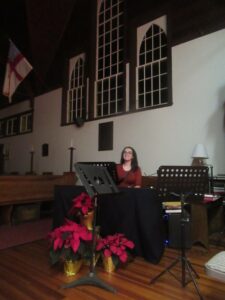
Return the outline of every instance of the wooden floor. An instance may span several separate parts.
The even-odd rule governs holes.
[[[101,300],[146,300],[150,299],[165,300],[174,300],[199,299],[199,297],[193,283],[191,282],[183,288],[180,282],[167,272],[153,284],[149,284],[150,279],[153,278],[163,270],[179,256],[180,252],[174,249],[166,249],[161,261],[158,265],[151,264],[138,257],[124,268],[120,268],[114,274],[107,274],[99,265],[96,269],[97,274],[100,279],[112,286],[118,291],[115,294],[94,286],[83,286],[66,289],[61,288],[61,285],[72,281],[88,274],[88,267],[84,266],[78,275],[73,277],[66,277],[60,268],[53,268],[49,266],[47,242],[43,240],[0,251],[0,300],[25,300],[29,299],[46,300],[57,299],[76,300],[92,300],[96,299]],[[200,277],[197,281],[199,290],[205,300],[225,300],[225,284],[207,277],[204,271],[204,263],[216,253],[225,249],[211,246],[209,252],[202,248],[198,248],[194,247],[187,252],[187,256],[193,267]],[[179,263],[173,270],[179,277],[180,274]]]

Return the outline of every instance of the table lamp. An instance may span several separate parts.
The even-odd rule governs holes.
[[[192,155],[193,160],[192,162],[192,166],[202,166],[206,165],[205,160],[206,159],[208,158],[208,154],[206,149],[204,145],[202,144],[196,144],[193,150]]]

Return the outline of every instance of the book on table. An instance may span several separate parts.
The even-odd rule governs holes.
[[[220,199],[221,197],[220,195],[216,194],[204,194],[203,203],[207,203],[214,202]]]
[[[165,213],[180,213],[181,211],[181,201],[166,201],[168,202],[163,202],[163,207],[165,211]]]

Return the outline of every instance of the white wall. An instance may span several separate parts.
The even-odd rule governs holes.
[[[97,121],[87,122],[80,128],[73,125],[60,127],[61,115],[61,102],[62,90],[58,89],[35,99],[34,116],[34,130],[32,134],[1,139],[1,143],[6,144],[10,152],[10,159],[7,163],[6,167],[9,172],[17,170],[23,173],[29,170],[30,157],[29,152],[32,144],[35,149],[35,172],[40,173],[47,171],[53,171],[56,175],[69,170],[69,149],[71,138],[76,148],[74,161],[119,161],[122,148],[126,145],[132,145],[137,151],[140,165],[144,174],[150,174],[155,173],[161,164],[178,165],[191,165],[191,154],[195,143],[203,143],[207,148],[210,158],[206,161],[214,166],[214,173],[225,173],[224,107],[225,97],[225,29],[217,32],[177,46],[172,49],[172,68],[173,106],[141,112]],[[98,151],[98,123],[114,121],[114,151]],[[4,110],[0,111],[0,117],[11,114],[17,108],[20,112],[25,106],[29,107],[29,101]],[[49,157],[41,157],[41,146],[44,142],[49,144]]]

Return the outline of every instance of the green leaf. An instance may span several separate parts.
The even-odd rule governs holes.
[[[61,253],[61,251],[57,251],[51,250],[50,252],[50,256],[51,264],[53,265],[57,263],[60,259]]]
[[[119,264],[119,260],[118,256],[112,255],[112,260],[115,266],[117,267]]]

